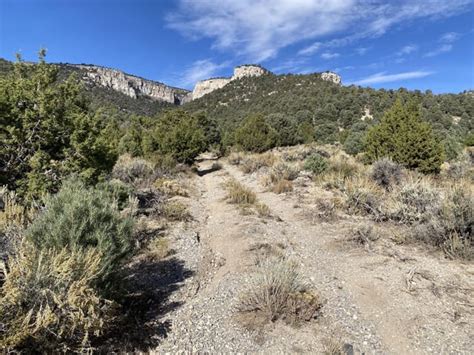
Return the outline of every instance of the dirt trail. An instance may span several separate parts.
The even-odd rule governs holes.
[[[473,266],[450,262],[415,249],[382,242],[370,252],[360,248],[349,248],[341,242],[357,222],[353,220],[339,220],[332,223],[313,223],[303,215],[309,208],[305,201],[309,196],[299,194],[279,195],[266,191],[259,185],[256,176],[246,175],[224,162],[223,169],[194,179],[198,193],[190,202],[190,209],[195,218],[200,239],[199,252],[204,256],[196,271],[195,281],[199,284],[198,293],[183,298],[184,306],[169,316],[174,327],[157,352],[184,350],[217,352],[320,353],[325,338],[335,338],[352,345],[356,352],[401,354],[420,353],[462,353],[474,348],[471,326],[474,321],[472,310]],[[246,283],[253,266],[252,247],[263,243],[284,246],[286,254],[300,263],[303,274],[322,295],[326,302],[320,319],[296,330],[281,323],[267,330],[263,338],[244,330],[235,319],[239,295]],[[274,218],[268,219],[241,215],[237,207],[224,202],[225,191],[221,185],[231,176],[255,191],[260,201],[268,205]],[[203,162],[201,168],[211,163]]]

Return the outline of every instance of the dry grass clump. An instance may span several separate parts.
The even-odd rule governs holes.
[[[318,197],[315,202],[316,205],[311,214],[312,219],[318,221],[329,221],[334,220],[337,216],[337,211],[342,207],[342,203],[340,199],[336,197],[332,197],[328,198]]]
[[[3,209],[0,209],[0,262],[8,256],[12,254],[21,240],[21,237],[24,231],[34,218],[36,213],[35,209],[22,206],[18,201],[15,193],[4,189],[0,191],[0,200],[3,201]],[[0,269],[0,271],[0,281],[2,278]]]
[[[267,153],[249,155],[244,158],[241,162],[240,166],[241,170],[245,173],[252,173],[257,171],[263,167],[271,167],[276,163],[277,159],[276,155],[272,152],[265,152]]]
[[[248,289],[241,297],[240,309],[244,312],[258,312],[268,321],[272,322],[281,319],[289,323],[294,324],[303,321],[308,321],[314,318],[322,306],[321,300],[319,296],[308,289],[307,285],[303,282],[296,264],[284,258],[271,257],[265,259],[258,264],[258,268],[251,280]]]
[[[273,186],[272,189],[273,192],[278,194],[290,192],[293,190],[293,183],[290,181],[285,179],[281,179],[277,181],[276,181]]]
[[[0,348],[7,350],[20,349],[44,352],[69,352],[87,348],[90,344],[90,338],[101,334],[106,324],[114,317],[114,303],[102,297],[94,286],[98,281],[102,266],[102,257],[98,249],[49,249],[40,251],[28,244],[24,244],[16,257],[9,260],[4,284],[0,290],[0,322],[2,326],[0,334]]]
[[[272,168],[269,174],[270,178],[270,181],[274,183],[282,179],[290,181],[295,180],[298,176],[300,171],[299,171],[298,167],[283,163],[278,163]]]
[[[188,191],[179,183],[175,180],[163,178],[162,178],[155,180],[154,186],[157,190],[169,196],[177,196],[188,197],[189,195]]]
[[[170,221],[187,221],[191,219],[191,216],[187,208],[187,206],[182,203],[178,201],[169,201],[164,204],[163,208],[162,213],[165,218]]]
[[[173,251],[170,246],[169,240],[164,237],[159,237],[151,240],[147,245],[145,253],[147,258],[154,261],[158,261],[162,260],[171,255]]]
[[[227,159],[230,165],[240,165],[245,156],[245,154],[241,152],[231,152],[228,157]]]
[[[261,202],[257,202],[255,205],[255,209],[257,213],[260,217],[270,217],[271,215],[271,211],[269,207],[265,204]]]
[[[146,160],[142,158],[134,157],[128,154],[124,154],[119,157],[112,171],[112,176],[126,183],[134,183],[140,180],[144,180],[150,177],[154,173],[154,169],[153,164]]]
[[[402,169],[400,165],[387,158],[385,158],[375,162],[372,166],[371,179],[377,183],[380,186],[387,190],[391,189],[395,185],[399,183],[402,176]]]
[[[226,198],[229,203],[241,205],[252,205],[256,203],[257,199],[256,194],[248,188],[243,185],[234,179],[230,179],[225,183],[225,187],[227,191],[227,195]]]

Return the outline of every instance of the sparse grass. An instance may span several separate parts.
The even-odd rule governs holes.
[[[328,337],[323,340],[324,351],[323,352],[324,355],[344,355],[348,354],[344,349],[344,345],[342,341],[333,337]]]
[[[225,183],[225,187],[227,191],[227,195],[226,197],[229,203],[241,205],[252,205],[256,203],[257,199],[256,194],[248,188],[243,185],[234,179],[230,179]]]
[[[302,281],[296,264],[284,258],[271,257],[265,259],[258,265],[258,269],[252,278],[248,290],[241,296],[240,309],[244,312],[258,312],[268,321],[272,322],[277,320],[282,319],[291,324],[296,324],[303,321],[308,321],[312,319],[316,316],[322,305],[320,297],[314,292],[309,290],[306,284]]]
[[[182,203],[178,201],[169,201],[164,205],[163,210],[163,215],[167,220],[172,221],[187,221],[191,219],[191,216],[187,209],[187,206]]]
[[[159,261],[164,259],[169,256],[173,253],[168,239],[164,237],[159,237],[151,240],[147,246],[146,250],[146,254],[147,258],[155,261]]]

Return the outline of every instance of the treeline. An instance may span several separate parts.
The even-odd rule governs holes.
[[[399,99],[404,102],[415,101],[420,107],[421,119],[431,124],[439,139],[443,140],[449,151],[471,138],[474,127],[474,96],[470,93],[435,95],[431,92],[409,91],[405,89],[393,90],[377,90],[355,86],[340,86],[320,79],[318,73],[309,75],[285,75],[281,76],[269,75],[246,78],[234,81],[224,87],[185,105],[184,108],[192,112],[203,111],[212,119],[216,120],[221,128],[224,136],[235,130],[245,117],[256,112],[263,114],[269,122],[278,125],[284,124],[289,127],[296,127],[303,141],[310,139],[323,143],[339,142],[343,144],[349,138],[348,149],[353,153],[361,152],[361,139],[366,133],[369,127],[380,121],[384,113]]]

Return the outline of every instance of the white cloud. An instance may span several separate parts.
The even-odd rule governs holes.
[[[366,85],[383,83],[400,81],[425,77],[433,74],[433,72],[425,71],[412,71],[410,72],[406,72],[394,74],[388,74],[384,72],[377,73],[363,79],[354,82],[354,84],[359,85]]]
[[[384,2],[369,0],[198,0],[177,0],[178,6],[177,10],[167,16],[168,26],[179,31],[190,39],[211,38],[213,48],[224,51],[232,51],[246,59],[259,62],[275,56],[281,48],[307,40],[322,38],[346,32],[357,34],[329,41],[322,46],[335,47],[342,46],[361,38],[382,35],[393,26],[423,18],[446,17],[466,9],[474,0],[401,0],[390,2]],[[304,55],[310,55],[322,48],[318,44],[320,40],[299,51]]]
[[[425,54],[424,56],[427,57],[433,57],[441,54],[444,53],[450,52],[453,48],[453,45],[451,44],[444,44],[442,45],[436,49]]]
[[[321,58],[327,60],[336,58],[340,56],[340,54],[338,53],[324,52],[326,53],[321,54]]]
[[[418,46],[416,45],[410,44],[412,45],[407,45],[401,48],[399,52],[397,52],[397,56],[402,56],[407,55],[414,52],[418,50]]]
[[[218,64],[215,63],[209,59],[204,59],[193,62],[193,64],[187,68],[178,80],[178,84],[183,87],[188,88],[192,87],[197,81],[210,78],[216,75],[220,70],[224,68],[229,67],[230,62],[225,62]]]
[[[439,42],[446,43],[452,43],[458,40],[460,36],[460,34],[455,32],[450,32],[446,33],[440,37]]]

